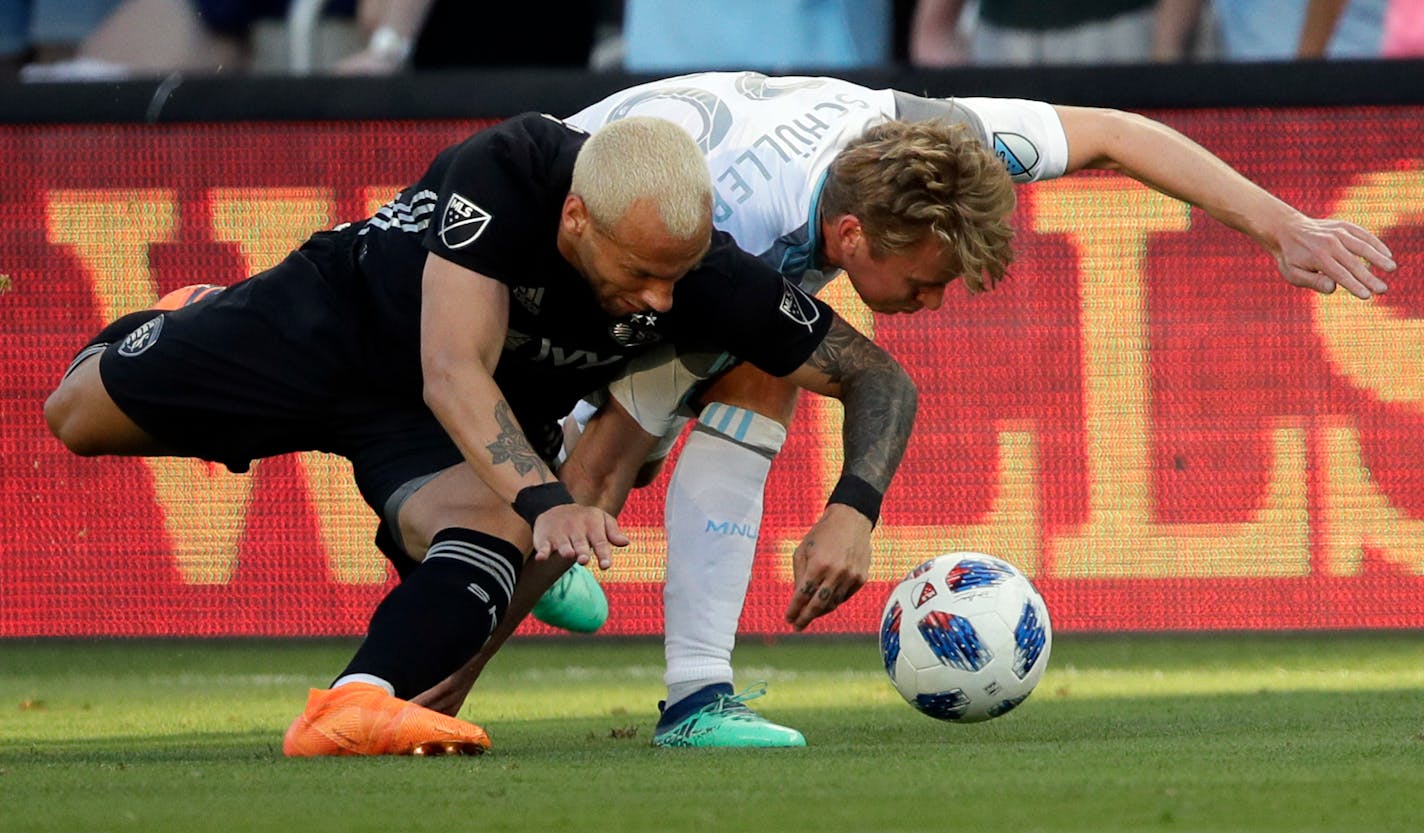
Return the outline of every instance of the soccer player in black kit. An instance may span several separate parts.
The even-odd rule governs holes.
[[[300,450],[324,450],[349,458],[362,496],[382,520],[376,542],[403,578],[373,613],[364,642],[330,689],[314,690],[284,739],[286,755],[478,753],[490,745],[482,728],[408,702],[473,657],[503,614],[524,559],[556,556],[610,566],[612,549],[629,543],[606,508],[579,504],[549,468],[560,443],[559,421],[579,398],[602,387],[640,354],[669,345],[686,352],[733,355],[845,404],[845,466],[826,513],[873,520],[907,443],[916,405],[915,388],[899,364],[818,302],[712,230],[710,179],[701,153],[688,135],[669,121],[627,118],[590,137],[550,117],[532,114],[506,121],[440,153],[421,179],[364,222],[316,234],[278,266],[186,307],[129,314],[105,328],[77,357],[44,408],[49,427],[67,448],[81,455],[180,455],[218,462],[243,472],[254,459]],[[823,592],[842,599],[859,588],[828,583]]]

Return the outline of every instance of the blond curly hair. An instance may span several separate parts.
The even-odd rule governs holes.
[[[948,263],[961,274],[970,293],[993,287],[1004,275],[1013,257],[1011,216],[1016,203],[1012,180],[1002,162],[964,126],[942,122],[889,121],[873,127],[843,149],[831,165],[821,199],[822,217],[850,214],[859,219],[874,257],[907,252],[932,234],[942,241]]]

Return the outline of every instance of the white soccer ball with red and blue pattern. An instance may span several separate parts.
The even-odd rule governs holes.
[[[1051,628],[1046,604],[1028,578],[1010,563],[980,552],[955,552],[936,557],[913,570],[890,594],[881,619],[880,646],[885,669],[898,692],[916,709],[932,717],[952,722],[977,722],[1003,715],[1023,702],[1039,683],[1051,653]]]

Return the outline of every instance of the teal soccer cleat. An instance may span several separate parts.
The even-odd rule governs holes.
[[[770,722],[744,705],[746,701],[762,696],[766,691],[766,682],[759,682],[738,694],[733,694],[730,684],[718,684],[705,687],[669,708],[659,704],[662,714],[653,735],[652,744],[658,747],[745,748],[782,748],[807,746],[801,731]]]
[[[576,633],[591,633],[597,631],[607,620],[609,613],[607,598],[598,582],[586,566],[575,563],[536,603],[531,612],[536,619],[549,625]]]

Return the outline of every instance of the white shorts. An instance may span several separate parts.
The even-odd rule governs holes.
[[[697,415],[688,400],[698,384],[731,366],[735,360],[724,354],[677,354],[671,345],[646,353],[630,364],[626,370],[606,388],[582,400],[569,417],[576,420],[581,430],[610,396],[650,435],[659,437],[658,443],[646,459],[651,462],[666,457],[688,421]]]

